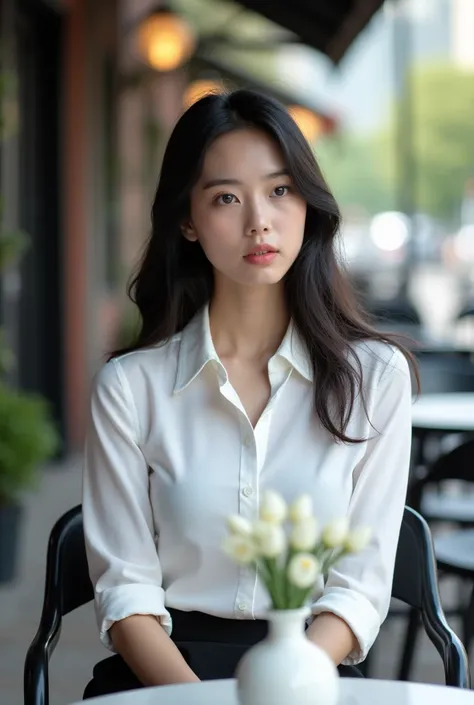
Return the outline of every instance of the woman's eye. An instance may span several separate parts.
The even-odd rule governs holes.
[[[228,205],[233,203],[234,198],[235,198],[233,194],[227,193],[229,194],[222,194],[216,198],[216,203],[221,204]]]
[[[283,196],[287,194],[289,190],[289,186],[279,186],[274,189],[274,192],[273,192],[275,196],[279,197]]]

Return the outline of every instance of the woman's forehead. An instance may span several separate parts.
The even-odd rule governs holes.
[[[285,166],[285,162],[279,147],[273,139],[263,132],[254,128],[244,128],[221,135],[212,143],[206,153],[203,164],[202,177],[207,178],[212,174],[213,177],[216,172],[221,172],[220,176],[224,177],[231,176],[238,176],[238,172],[250,170],[265,173],[282,170]]]

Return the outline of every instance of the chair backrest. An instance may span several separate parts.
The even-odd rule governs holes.
[[[429,528],[424,519],[411,508],[406,507],[404,513],[398,544],[392,591],[392,596],[421,611],[425,608],[426,601],[432,602],[439,599],[436,576],[436,565]]]
[[[93,590],[89,575],[83,531],[82,507],[78,505],[63,515],[55,524],[50,535],[47,552],[45,589],[42,613],[38,629],[26,654],[24,670],[24,705],[49,705],[49,660],[59,638],[63,616],[93,599]]]
[[[464,688],[470,688],[470,673],[466,652],[460,640],[447,623],[439,596],[437,577],[437,566],[431,534],[428,524],[423,517],[411,508],[405,507],[398,545],[392,590],[392,596],[400,600],[420,612],[425,630],[444,662],[446,684]]]
[[[417,354],[420,379],[421,392],[424,394],[431,393],[470,392],[474,391],[474,366],[468,358],[457,355],[433,354],[422,354]]]
[[[474,317],[474,301],[469,301],[471,302],[466,303],[460,310],[457,315],[457,319],[459,320],[464,318],[473,317]]]
[[[439,482],[445,480],[461,480],[467,482],[474,482],[474,439],[463,443],[449,452],[442,455],[434,462],[424,480],[425,484]]]
[[[45,609],[51,608],[59,609],[61,617],[93,599],[93,590],[89,575],[84,539],[81,505],[78,505],[63,515],[56,523],[51,532],[48,547],[45,598]]]
[[[431,466],[423,477],[415,479],[410,486],[409,491],[408,503],[416,510],[420,510],[423,492],[426,486],[430,484],[436,484],[446,480],[460,480],[466,482],[474,483],[474,440],[470,440],[458,446],[451,451],[440,456]]]
[[[416,308],[409,300],[398,298],[393,300],[368,302],[367,306],[371,315],[375,318],[382,322],[397,323],[403,323],[420,325],[421,321],[420,316]]]

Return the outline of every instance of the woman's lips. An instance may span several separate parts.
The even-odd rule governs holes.
[[[277,256],[278,252],[275,250],[268,250],[263,249],[259,250],[255,250],[244,257],[244,259],[249,263],[255,265],[267,265],[273,262]]]

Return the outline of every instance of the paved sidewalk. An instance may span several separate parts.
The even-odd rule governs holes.
[[[50,529],[60,514],[80,502],[81,466],[79,458],[72,458],[65,463],[45,471],[42,484],[38,492],[27,497],[25,503],[25,517],[19,578],[15,585],[0,586],[0,705],[23,705],[22,691],[23,663],[25,653],[37,627],[43,598],[46,546]],[[51,662],[50,675],[50,705],[65,705],[81,699],[83,688],[89,677],[94,663],[109,654],[99,643],[91,603],[64,618],[61,637]],[[381,678],[394,678],[399,654],[402,625],[399,620],[390,620],[383,626],[374,660],[374,676]],[[436,652],[424,636],[420,641],[417,653],[414,680],[438,683],[443,682],[442,664]],[[442,589],[444,594],[452,593],[452,585]]]

